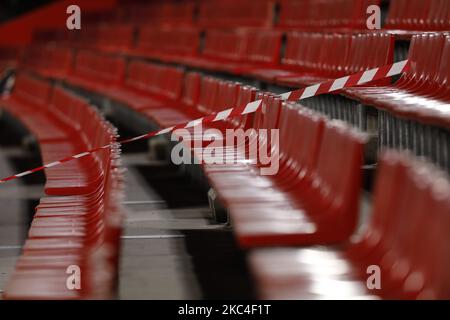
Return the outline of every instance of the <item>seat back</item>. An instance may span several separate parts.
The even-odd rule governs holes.
[[[43,109],[43,110],[47,110],[49,106],[49,102],[52,94],[52,86],[48,82],[40,80],[29,75],[24,73],[19,73],[16,77],[13,92],[12,91],[13,96],[25,102],[26,102],[32,106],[36,106]]]
[[[237,107],[242,107],[246,106],[249,102],[255,101],[257,89],[249,86],[240,85],[237,91],[237,95],[235,105]],[[250,114],[242,115],[233,117],[229,117],[225,120],[231,128],[241,129],[246,130],[252,127],[254,120],[254,114],[252,113]]]
[[[124,21],[140,25],[144,25],[151,21],[152,25],[161,26],[177,26],[192,25],[196,6],[194,2],[186,1],[187,2],[167,3],[161,3],[161,2],[146,4],[134,4],[126,5],[122,7]]]
[[[282,34],[277,31],[249,30],[245,35],[248,39],[247,47],[245,48],[245,52],[244,56],[247,61],[255,63],[275,64],[279,63],[281,47]]]
[[[164,98],[172,100],[177,100],[181,98],[184,72],[181,68],[173,67],[133,60],[128,65],[127,75],[125,81],[125,83],[128,87],[138,91],[144,94],[152,94]]]
[[[86,50],[82,50],[77,53],[75,63],[74,73],[78,76],[87,78],[93,80],[105,81],[111,84],[119,84],[123,79],[125,68],[125,62],[123,58],[113,56],[105,54],[96,53]]]
[[[232,31],[218,30],[207,30],[204,42],[204,47],[202,52],[205,57],[220,59],[230,60],[235,61],[244,61],[248,43],[248,38],[245,33]]]
[[[200,74],[195,72],[189,72],[185,74],[183,89],[182,101],[186,106],[191,107],[195,107],[197,104],[199,99],[201,83],[202,78]]]
[[[133,24],[103,24],[99,26],[98,37],[96,41],[96,46],[102,49],[116,50],[117,51],[130,49],[133,45],[135,28]]]
[[[347,63],[350,50],[351,40],[351,35],[347,34],[305,33],[292,32],[287,34],[287,39],[285,55],[282,61],[283,65],[308,73],[312,73],[326,77],[337,77],[344,75],[344,69]],[[330,52],[335,52],[331,56]]]
[[[142,26],[139,30],[138,38],[135,49],[139,52],[146,53],[153,53],[174,54],[193,55],[198,53],[200,41],[200,33],[198,29],[189,27],[181,29],[165,28],[156,28],[153,26]]]
[[[393,36],[385,33],[363,33],[361,34],[353,35],[351,42],[350,51],[346,65],[345,74],[351,74],[362,71],[393,63],[394,38]]]
[[[218,1],[204,1],[200,3],[198,11],[198,23],[201,27],[216,28],[256,27],[267,27],[272,25],[274,14],[275,1],[269,0],[251,1],[253,0],[220,0]]]
[[[378,164],[377,173],[373,196],[373,202],[371,218],[366,234],[367,238],[376,239],[372,242],[378,242],[383,236],[382,231],[384,233],[392,215],[390,214],[395,211],[402,191],[406,183],[406,165],[401,157],[394,153],[385,153]]]
[[[444,43],[444,36],[440,34],[419,34],[421,35],[416,35],[412,38],[408,55],[408,59],[410,62],[410,69],[404,73],[401,79],[397,84],[401,85],[404,81],[408,81],[416,83],[420,81],[430,81],[435,79],[441,59],[442,51]]]
[[[444,43],[438,71],[437,70],[437,75],[435,81],[437,85],[444,86],[448,88],[449,84],[450,76],[450,35],[447,35],[444,40]]]
[[[345,236],[349,237],[353,232],[356,225],[358,214],[360,191],[362,183],[362,171],[364,147],[366,139],[365,135],[350,128],[345,123],[336,120],[326,122],[316,166],[311,178],[313,191],[313,194],[320,195],[319,199],[321,208],[328,208],[325,214],[333,216],[343,229],[339,229]]]
[[[308,174],[313,171],[318,159],[320,146],[322,141],[325,123],[325,117],[306,108],[301,107],[297,111],[299,119],[296,128],[295,135],[292,135],[293,143],[293,149],[291,152],[296,160],[296,161],[304,174]],[[298,143],[298,137],[301,137],[301,143]]]
[[[450,277],[448,271],[450,267],[450,235],[448,231],[450,227],[450,184],[447,176],[422,160],[420,161],[407,153],[387,149],[380,158],[375,187],[372,216],[364,237],[372,244],[372,249],[376,244],[378,252],[377,256],[379,261],[372,261],[379,264],[389,280],[397,285],[391,284],[391,290],[384,292],[390,297],[405,299],[449,299]]]
[[[450,24],[449,15],[450,17],[450,5],[448,1],[444,0],[431,0],[427,1],[417,0],[392,0],[390,3],[389,10],[385,26],[386,29],[408,30],[419,31],[432,31],[449,30]]]

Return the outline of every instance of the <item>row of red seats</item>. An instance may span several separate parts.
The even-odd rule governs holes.
[[[111,81],[121,76],[120,69],[109,68],[110,81],[95,81],[95,85],[92,85],[95,79],[92,75],[96,73],[95,67],[88,73],[75,77],[71,75],[63,79],[73,85],[80,86],[84,89],[98,93],[125,104],[149,117],[159,125],[164,127],[193,120],[211,113],[221,111],[226,108],[230,107],[230,103],[235,104],[231,100],[218,97],[219,92],[218,88],[223,86],[227,87],[228,83],[219,84],[218,80],[206,77],[202,79],[198,73],[186,73],[180,68],[166,66],[138,61],[131,61],[128,65],[125,78],[121,83]],[[247,99],[238,103],[250,102],[247,93]],[[81,70],[86,66],[80,65]],[[108,78],[106,74],[104,79]]]
[[[222,1],[207,1],[203,2],[199,5],[197,22],[199,26],[204,27],[224,28],[243,27],[271,27],[273,24],[275,13],[275,5],[276,1],[272,0],[246,1],[234,0]]]
[[[179,3],[147,4],[136,4],[124,5],[113,11],[89,16],[88,20],[95,22],[100,21],[116,23],[124,23],[146,24],[150,19],[153,25],[192,25],[211,28],[269,27],[274,26],[284,29],[321,30],[327,29],[336,30],[362,30],[367,29],[366,22],[368,17],[367,8],[371,5],[381,6],[381,0],[266,0],[246,0],[223,0],[219,1],[202,1],[196,5],[195,1]],[[411,34],[411,31],[437,31],[450,30],[450,8],[447,0],[390,0],[388,13],[384,28],[399,34]],[[280,15],[276,16],[276,6],[278,6]]]
[[[139,24],[145,24],[151,21],[153,25],[191,25],[193,24],[196,11],[196,6],[194,1],[184,1],[175,4],[169,3],[157,3],[142,5],[125,5],[120,9],[124,9],[115,11],[121,16],[121,19],[127,21]]]
[[[199,43],[199,31],[195,29],[188,29],[178,32],[172,29],[166,29],[142,28],[135,47],[127,50],[130,55],[147,57],[168,62],[174,62],[215,71],[224,71],[235,74],[248,75],[272,82],[295,87],[364,70],[370,68],[391,63],[393,58],[394,42],[393,36],[383,33],[346,34],[302,33],[293,32],[287,34],[286,48],[280,64],[280,58],[282,34],[276,31],[246,30],[229,31],[209,30],[206,34],[203,48],[201,54],[197,51]]]
[[[109,123],[84,100],[60,88],[53,88],[49,83],[21,73],[17,77],[11,96],[1,99],[0,104],[28,127],[31,133],[37,137],[43,162],[51,165],[45,169],[46,180],[45,191],[48,196],[41,198],[30,227],[21,257],[17,261],[16,268],[10,279],[3,296],[6,299],[64,299],[107,298],[113,297],[116,283],[122,217],[119,205],[122,192],[122,179],[118,164],[119,149],[115,144],[118,132]],[[111,145],[111,147],[70,162],[55,166],[58,160],[100,146]],[[81,288],[72,288],[79,280],[67,281],[74,271],[79,277]]]
[[[264,141],[274,152],[279,151],[279,171],[276,175],[260,176],[259,170],[260,164],[256,161],[250,162],[243,157],[242,163],[218,166],[212,165],[206,167],[206,175],[221,201],[229,211],[230,216],[238,242],[244,247],[338,243],[346,240],[353,232],[357,222],[363,159],[363,149],[366,138],[339,121],[329,121],[318,115],[304,110],[293,104],[282,104],[279,97],[269,95],[262,98],[267,107],[266,112],[256,114],[254,124],[257,129],[279,129],[280,142],[278,146],[276,141]],[[240,150],[231,150],[229,157]],[[259,146],[264,145],[263,141],[259,141]]]
[[[293,33],[289,35],[285,55],[282,60],[282,65],[275,69],[257,67],[263,64],[273,65],[273,58],[278,50],[273,50],[273,46],[259,45],[248,46],[244,56],[248,58],[247,62],[236,60],[230,63],[226,63],[230,59],[220,58],[177,58],[185,63],[212,69],[216,68],[220,70],[226,69],[294,87],[298,87],[388,64],[392,62],[393,37],[385,33],[361,34],[350,35],[342,34]],[[347,90],[346,94],[363,102],[381,108],[396,103],[397,107],[388,109],[396,112],[403,117],[413,117],[421,122],[432,120],[434,124],[447,125],[448,119],[445,109],[436,107],[445,104],[447,69],[446,58],[448,37],[440,34],[429,34],[414,37],[410,52],[410,60],[414,62],[411,71],[398,82],[393,89],[418,89],[407,93],[405,97],[397,95],[401,100],[396,101],[395,94],[388,85],[390,78],[376,84],[385,86],[377,88],[358,88]],[[74,70],[66,79],[74,84],[79,84],[91,90],[109,91],[123,102],[127,102],[139,109],[156,103],[135,95],[113,87],[108,89],[113,84],[119,86],[123,85],[126,66],[122,58],[81,50],[77,55]],[[175,71],[175,79],[164,75],[173,69],[169,67],[158,67],[154,64],[147,64],[146,71],[142,71],[141,80],[153,86],[166,85],[169,91],[180,92],[182,86],[182,70]],[[416,73],[416,68],[432,68],[440,62],[439,76],[432,74],[436,79],[432,81],[428,75],[422,76],[422,72]],[[272,39],[277,43],[277,35],[270,32],[261,36],[261,39]],[[441,102],[435,106],[425,103],[434,96]],[[417,94],[427,96],[428,100],[411,98]],[[128,69],[128,76],[134,72],[132,66],[136,63],[130,62]],[[428,60],[430,50],[435,57],[432,64]],[[418,73],[412,79],[419,82],[414,86],[410,75]],[[340,53],[328,58],[329,51],[336,52]],[[218,32],[220,40],[223,32]],[[271,54],[263,54],[271,50]],[[430,39],[421,44],[425,40],[418,39]]]
[[[180,57],[176,61],[192,66],[215,71],[224,71],[235,74],[244,74],[258,67],[269,67],[277,64],[280,57],[282,34],[276,31],[270,31],[252,30],[235,31],[231,32],[227,31],[212,30],[207,32],[205,37],[203,49],[200,55],[189,57]]]
[[[259,249],[251,252],[249,259],[260,297],[264,299],[365,299],[371,298],[400,299],[450,299],[450,210],[450,184],[445,175],[427,163],[416,160],[411,155],[392,151],[384,152],[379,164],[370,221],[364,231],[341,250],[337,248],[297,248]],[[368,280],[371,275],[377,277]]]
[[[292,104],[281,105],[280,99],[273,96],[255,96],[255,90],[235,83],[208,78],[199,79],[197,74],[188,74],[189,90],[182,96],[182,101],[194,102],[197,96],[199,101],[190,105],[199,111],[198,115],[186,116],[188,104],[177,104],[178,108],[173,108],[174,104],[161,105],[157,108],[145,108],[141,111],[164,127],[173,125],[208,113],[220,111],[226,106],[235,106],[258,97],[263,99],[267,107],[266,113],[257,113],[253,123],[254,128],[280,128],[280,138],[281,169],[276,176],[266,178],[258,176],[259,165],[256,159],[246,159],[239,149],[226,150],[226,156],[243,160],[237,165],[204,165],[203,169],[219,197],[229,209],[237,239],[242,246],[249,247],[311,244],[316,243],[334,243],[346,241],[353,232],[357,222],[362,159],[363,137],[339,122],[332,121]],[[420,298],[442,298],[444,292],[435,279],[441,279],[447,284],[447,276],[439,266],[448,260],[441,249],[428,256],[426,267],[433,268],[423,276],[428,288],[405,293],[402,289],[395,291],[392,286],[383,297]],[[259,282],[264,297],[317,297],[317,292],[308,296],[308,287],[300,286],[290,278],[280,285],[290,289],[278,288],[278,282],[274,284],[264,278]],[[223,127],[249,128],[248,119],[235,119]],[[437,247],[441,232],[435,237],[430,238],[421,253],[430,252],[431,246]],[[368,293],[355,283],[349,283],[360,290],[351,292],[350,297],[361,297]],[[266,271],[259,259],[254,268],[256,274]],[[448,214],[448,202],[439,203],[440,212]],[[393,175],[393,182],[399,179],[408,185],[410,181]],[[400,207],[402,215],[410,213],[408,208]],[[409,253],[399,249],[398,255],[403,257]],[[272,256],[264,262],[274,264]],[[448,201],[448,190],[444,189],[443,193]],[[416,278],[412,272],[408,284]],[[389,195],[396,194],[396,190],[389,189]],[[380,199],[394,199],[384,194]],[[438,276],[431,275],[434,270],[439,270]],[[249,141],[257,141],[258,137],[252,136]],[[389,283],[399,284],[399,278]],[[277,277],[276,269],[270,276]],[[302,144],[298,143],[298,137],[302,137]],[[413,264],[421,267],[414,259]],[[200,151],[193,149],[194,155]],[[330,162],[330,157],[337,161]],[[389,269],[385,272],[395,272]],[[196,84],[201,87],[195,89]]]
[[[239,85],[206,77],[200,80],[197,73],[186,75],[185,90],[182,97],[181,90],[183,79],[183,72],[179,69],[138,62],[131,62],[129,66],[125,86],[107,88],[106,86],[100,87],[97,83],[98,92],[111,98],[124,102],[153,120],[160,126],[165,127],[188,121],[235,106],[239,103],[249,102],[251,90],[246,88],[241,89]],[[335,192],[344,192],[343,183],[359,189],[358,177],[360,173],[359,169],[346,171],[350,175],[342,180],[342,163],[346,163],[354,168],[358,168],[362,159],[362,144],[360,138],[344,126],[333,123],[326,127],[326,138],[323,144],[323,150],[313,146],[321,155],[321,165],[312,168],[305,179],[309,179],[316,174],[327,184],[317,188],[337,188],[328,191],[335,196]],[[321,231],[329,237],[323,242],[332,241],[339,241],[349,236],[356,222],[357,203],[359,198],[358,193],[353,190],[347,190],[340,206],[335,208],[335,212],[329,215],[330,219],[340,219],[342,214],[349,217],[344,220],[342,230],[332,233]],[[269,114],[262,121],[259,128],[274,129],[278,128],[278,115],[275,113],[280,112],[281,100],[276,98],[278,106],[272,105],[268,108]],[[345,142],[349,144],[347,153],[339,153],[346,157],[342,162],[336,162],[335,173],[330,176],[329,162],[326,160],[335,145],[344,149]],[[235,185],[228,189],[221,185],[218,188],[219,195],[232,210],[236,204],[233,197]],[[218,128],[231,128],[242,127],[246,120],[219,124]],[[219,172],[214,172],[210,178],[213,186],[224,179]],[[290,128],[285,131],[284,126],[280,126],[283,140],[297,135],[288,135]],[[283,122],[291,118],[287,107],[282,115]],[[307,132],[299,133],[299,135],[307,135],[314,131],[309,127]],[[223,166],[223,176],[231,176]],[[251,167],[244,165],[242,169],[252,172]],[[319,128],[323,128],[323,120],[317,124]],[[312,209],[316,213],[321,204],[317,202],[317,208]],[[227,200],[226,195],[229,189],[231,198]],[[304,128],[295,122],[294,128]],[[164,92],[170,92],[165,94],[165,100],[161,99]],[[272,127],[268,127],[266,121],[270,121]],[[302,184],[294,180],[293,185]],[[323,134],[317,131],[317,138]],[[287,172],[283,172],[280,178],[284,177]],[[306,166],[303,162],[297,167]],[[309,165],[316,164],[314,159]],[[186,105],[186,101],[190,101],[191,105]],[[341,177],[339,185],[337,177]],[[316,145],[322,145],[319,140]],[[324,205],[328,200],[323,199]],[[246,94],[246,101],[242,100]],[[164,85],[168,84],[166,91]]]
[[[396,34],[412,33],[416,33],[420,31],[450,31],[450,2],[445,0],[429,0],[425,1],[421,0],[390,0],[390,7],[384,28],[393,30]]]
[[[187,27],[182,29],[166,28],[164,29],[152,27],[142,27],[140,28],[135,48],[129,48],[129,54],[140,56],[159,59],[168,62],[175,61],[183,56],[192,56],[198,53],[200,45],[200,31],[195,28],[189,28]]]
[[[37,46],[31,47],[24,51],[24,53],[19,62],[21,68],[29,68],[34,70],[44,77],[61,77],[68,73],[72,68],[74,57],[73,50],[69,48],[59,47],[55,45],[49,45],[45,46]]]
[[[367,29],[366,22],[368,15],[365,10],[371,5],[380,5],[381,0],[323,0],[319,1],[307,0],[280,0],[280,12],[278,26],[286,29],[321,30],[327,29],[351,30],[362,30]]]
[[[119,53],[161,60],[167,62],[183,62],[191,65],[214,70],[219,68],[223,71],[235,73],[241,73],[259,66],[272,66],[278,64],[281,50],[282,33],[276,31],[253,29],[230,31],[210,30],[206,32],[202,53],[199,52],[201,35],[199,29],[193,28],[185,28],[181,30],[170,28],[140,27],[138,34],[135,46],[134,44],[134,29],[129,25],[90,25],[76,38],[61,42],[65,46],[81,49],[91,49],[115,53]],[[36,60],[41,60],[40,55],[36,54]]]
[[[288,33],[285,52],[281,65],[271,69],[263,68],[249,72],[249,75],[269,82],[274,82],[284,86],[299,87],[324,81],[392,63],[394,46],[394,38],[386,33],[344,34],[300,33]]]
[[[113,11],[89,14],[86,18],[88,22],[95,22],[99,20],[110,23],[133,23],[139,25],[144,25],[151,21],[153,26],[175,26],[179,27],[190,26],[221,28],[234,27],[269,27],[273,25],[276,0],[248,0],[244,1],[232,0],[206,1],[194,1],[171,3],[131,4],[125,3]]]
[[[408,57],[412,67],[394,85],[375,88],[351,88],[344,91],[347,95],[364,103],[387,111],[398,116],[443,127],[450,128],[450,121],[448,105],[450,94],[448,83],[450,75],[450,36],[437,33],[431,33],[413,36]]]
[[[87,50],[79,50],[75,57],[75,63],[73,68],[66,77],[71,79],[69,80],[76,84],[78,83],[90,86],[93,90],[97,87],[102,87],[106,83],[107,86],[111,86],[115,84],[119,84],[123,81],[125,70],[125,62],[123,58],[118,57],[107,54],[94,52]]]

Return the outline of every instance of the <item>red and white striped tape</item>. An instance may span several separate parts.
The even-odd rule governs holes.
[[[410,68],[410,64],[408,60],[404,60],[396,63],[372,69],[310,86],[281,94],[282,100],[295,101],[356,86],[404,73]],[[189,122],[151,132],[125,140],[118,141],[119,144],[124,144],[172,132],[177,129],[193,127],[200,124],[221,121],[228,118],[252,113],[256,112],[261,106],[263,100],[256,100],[245,105],[227,109]],[[60,165],[73,160],[82,158],[103,149],[111,148],[114,145],[110,144],[97,148],[93,149],[32,169],[1,179],[0,183],[2,183],[22,177],[42,170]]]

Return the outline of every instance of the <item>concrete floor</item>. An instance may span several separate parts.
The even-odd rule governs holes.
[[[174,167],[162,162],[151,160],[146,152],[140,151],[129,152],[125,151],[123,158],[127,170],[126,179],[127,184],[125,206],[127,210],[127,217],[124,231],[119,283],[119,299],[190,299],[213,298],[249,298],[253,296],[243,254],[235,247],[230,228],[212,223],[210,212],[204,192],[191,183]]]

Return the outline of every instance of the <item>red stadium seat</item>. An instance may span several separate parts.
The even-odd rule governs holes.
[[[206,171],[218,196],[229,210],[237,238],[240,244],[245,247],[287,245],[337,242],[346,240],[353,231],[356,223],[361,173],[363,143],[364,138],[337,122],[327,123],[322,137],[323,119],[307,112],[296,110],[284,105],[281,112],[280,139],[286,143],[281,145],[280,154],[284,157],[280,159],[281,168],[278,174],[274,176],[261,177],[252,165],[221,167],[215,170],[214,166]],[[267,109],[273,111],[266,114],[262,128],[277,128],[276,115],[276,108],[269,104]],[[304,150],[294,148],[290,139],[298,146],[299,142],[298,137],[304,137]],[[330,156],[336,158],[335,162],[331,163],[327,160]],[[245,174],[240,177],[237,172]]]
[[[75,66],[73,70],[64,80],[68,81],[72,84],[82,86],[90,90],[98,92],[106,89],[113,85],[118,85],[123,82],[125,69],[125,63],[123,58],[113,56],[106,54],[96,53],[86,50],[80,50],[75,57]]]
[[[121,214],[117,204],[121,194],[121,176],[117,169],[118,148],[114,145],[118,133],[102,117],[83,100],[77,98],[60,88],[55,88],[50,99],[51,86],[39,81],[20,74],[11,98],[1,102],[22,121],[27,122],[45,118],[47,122],[29,126],[34,134],[45,132],[53,125],[63,132],[75,133],[68,139],[39,141],[41,155],[44,162],[51,165],[45,169],[47,194],[59,196],[42,198],[34,216],[22,254],[18,261],[2,298],[9,299],[50,299],[111,298],[114,291],[117,270],[121,223]],[[82,273],[82,290],[71,290],[67,285],[68,267],[73,265],[79,267]],[[104,145],[112,145],[96,153],[58,166],[53,166],[53,161]],[[26,108],[35,108],[33,118],[26,115]],[[32,106],[31,101],[39,103]],[[21,103],[10,103],[17,100]]]
[[[131,24],[102,24],[99,28],[97,35],[98,36],[95,47],[102,51],[116,53],[121,53],[125,54],[129,52],[132,47],[134,43],[134,39],[135,27]]]
[[[393,57],[394,37],[384,33],[348,34],[296,33],[298,32],[288,33],[285,54],[282,60],[282,65],[277,68],[260,68],[247,73],[257,78],[282,85],[293,87],[299,87],[320,82],[392,63]]]
[[[328,30],[362,30],[366,29],[366,21],[367,17],[366,10],[369,5],[380,5],[381,0],[324,0],[320,1],[310,0],[280,0],[280,16],[277,26],[284,29],[296,29],[321,31]]]
[[[118,87],[116,86],[111,87],[107,90],[103,90],[102,93],[107,95],[132,107],[136,110],[152,107],[160,107],[168,103],[172,103],[181,97],[181,93],[184,73],[182,69],[135,61],[129,62],[127,76],[123,86]]]
[[[26,50],[24,55],[20,61],[21,67],[30,69],[42,76],[48,78],[62,78],[69,72],[73,66],[74,58],[73,50],[69,48],[59,47],[52,45],[48,45],[44,46],[39,46],[30,48]]]
[[[410,71],[404,74],[393,86],[374,88],[354,88],[346,90],[346,94],[365,103],[390,112],[399,116],[441,126],[450,127],[448,115],[448,110],[444,107],[449,101],[447,82],[449,74],[450,36],[445,36],[441,34],[421,34],[413,37],[408,59],[412,62]]]
[[[183,58],[193,56],[197,54],[199,50],[200,37],[200,33],[198,29],[194,28],[172,29],[174,28],[156,28],[152,26],[140,27],[137,42],[131,53],[133,55],[147,57],[169,62],[174,62],[179,61]]]
[[[182,58],[177,61],[196,67],[213,71],[222,71],[234,74],[245,74],[254,69],[265,68],[278,65],[280,56],[282,34],[277,31],[249,29],[234,31],[210,30],[206,32],[204,47],[201,56]]]
[[[193,21],[195,9],[195,2],[186,1],[183,3],[154,3],[142,5],[143,4],[132,4],[123,6],[121,12],[119,13],[121,21],[142,25],[148,24],[149,22],[154,26],[184,26],[193,24]]]
[[[269,27],[273,25],[275,1],[271,0],[261,0],[257,1],[247,0],[221,0],[217,1],[204,1],[199,4],[198,23],[201,27],[214,28],[256,27]]]
[[[70,133],[60,126],[54,121],[54,117],[48,109],[52,89],[50,85],[44,81],[40,81],[24,74],[18,74],[15,81],[15,86],[11,96],[1,99],[1,105],[14,116],[19,118],[24,124],[35,136],[39,142],[66,140]]]
[[[450,28],[450,2],[443,0],[431,0],[427,1],[415,0],[391,0],[390,2],[389,11],[384,28],[390,30],[394,33],[400,35],[411,35],[423,31],[448,31]]]
[[[251,252],[250,263],[261,298],[270,299],[355,299],[380,297],[394,299],[449,299],[450,278],[448,272],[450,261],[448,254],[450,188],[448,182],[441,174],[427,164],[416,162],[409,157],[395,152],[390,152],[383,155],[377,178],[371,221],[364,233],[344,250],[319,248],[262,249]],[[381,288],[370,290],[366,285],[369,266],[379,266],[381,273]],[[423,235],[418,245],[416,240],[419,233]]]

